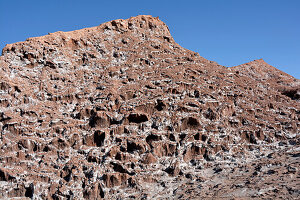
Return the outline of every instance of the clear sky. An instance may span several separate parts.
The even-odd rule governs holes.
[[[300,0],[180,0],[121,0],[106,1],[95,0],[0,0],[0,50],[7,44],[26,40],[26,38],[45,35],[50,32],[63,31],[68,31],[95,26],[114,19],[123,19],[142,14],[157,16],[169,26],[172,35],[177,43],[186,48],[197,52],[203,57],[229,67],[245,63],[255,59],[263,58],[266,62],[283,71],[290,74],[299,79],[300,75]]]

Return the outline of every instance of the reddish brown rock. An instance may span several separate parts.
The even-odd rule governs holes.
[[[222,66],[180,46],[173,39],[167,26],[156,17],[142,15],[124,20],[115,20],[95,27],[69,32],[56,32],[42,37],[30,38],[25,41],[7,45],[0,56],[0,198],[4,199],[14,197],[38,199],[156,199],[243,198],[276,198],[299,199],[299,133],[300,127],[299,80],[269,65],[262,60],[257,60],[238,66],[229,68]]]

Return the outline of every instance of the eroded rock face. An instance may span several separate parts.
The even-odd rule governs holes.
[[[9,45],[4,48],[0,60],[0,198],[19,197],[54,199],[67,198],[104,199],[127,198],[148,199],[159,198],[197,198],[199,194],[203,196],[224,198],[237,197],[246,198],[251,197],[259,190],[257,198],[278,196],[299,197],[299,189],[295,188],[299,180],[299,160],[295,159],[299,153],[299,130],[300,126],[299,81],[260,60],[231,68],[224,67],[203,58],[196,53],[183,48],[174,41],[167,26],[157,18],[149,16],[138,16],[125,20],[115,20],[96,27],[69,32],[58,32]],[[281,168],[282,154],[287,148],[294,157],[286,154],[287,170],[292,176],[292,182],[281,184],[285,189],[276,188],[276,181],[269,179],[260,188],[253,186],[250,192],[242,193],[240,188],[247,188],[249,184],[235,186],[240,190],[232,189],[231,184],[237,180],[228,172],[250,167],[245,176],[250,176],[255,168],[251,167],[255,158],[268,167],[269,160],[263,157],[274,154],[275,169],[268,169],[267,176],[275,176]],[[220,185],[214,174],[223,173],[230,181],[222,181],[222,193],[218,193],[217,189]],[[274,187],[272,191],[263,188],[270,184]],[[262,179],[265,173],[259,173]]]

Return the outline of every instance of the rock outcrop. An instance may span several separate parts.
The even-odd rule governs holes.
[[[143,15],[124,20],[116,20],[102,24],[96,27],[69,32],[58,32],[9,45],[3,49],[0,63],[0,198],[21,197],[36,199],[151,199],[196,198],[200,196],[211,198],[249,198],[300,197],[299,182],[299,172],[300,84],[298,80],[260,60],[230,68],[224,67],[178,45],[172,37],[167,26],[157,18]]]

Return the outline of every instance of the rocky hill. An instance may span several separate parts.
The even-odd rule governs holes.
[[[156,17],[142,15],[124,20],[115,20],[95,27],[69,32],[55,32],[43,37],[30,38],[25,41],[7,45],[3,50],[0,61],[0,198],[20,197],[38,199],[177,199],[220,198],[224,199],[241,198],[300,198],[300,175],[299,171],[300,143],[299,133],[300,127],[300,81],[260,60],[229,68],[222,66],[178,45],[172,37],[167,26]]]

